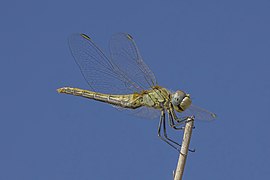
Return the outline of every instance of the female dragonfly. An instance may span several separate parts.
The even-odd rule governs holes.
[[[96,45],[90,37],[84,34],[74,34],[70,36],[69,41],[70,50],[84,78],[90,87],[91,91],[77,88],[68,87],[64,87],[57,89],[58,92],[87,98],[107,103],[120,108],[133,110],[135,114],[150,118],[160,117],[158,128],[158,135],[161,139],[174,148],[179,151],[180,144],[179,144],[168,137],[166,131],[166,118],[165,114],[167,114],[168,124],[174,129],[181,129],[189,116],[194,116],[198,119],[207,120],[212,120],[216,118],[215,114],[193,105],[191,99],[190,95],[181,90],[172,92],[165,88],[158,85],[155,77],[153,73],[144,62],[134,41],[131,35],[124,33],[119,33],[112,36],[109,44],[110,52],[110,57],[106,56],[104,52]],[[180,113],[181,117],[176,115],[176,112]]]

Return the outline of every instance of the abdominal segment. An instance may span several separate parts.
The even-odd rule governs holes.
[[[102,102],[108,103],[113,105],[118,106],[125,108],[129,108],[134,109],[142,106],[142,96],[138,94],[117,95],[99,93],[82,89],[69,87],[63,87],[56,90],[60,93],[68,94],[76,96],[80,96],[82,97],[91,99],[96,100]]]

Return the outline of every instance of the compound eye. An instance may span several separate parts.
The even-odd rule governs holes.
[[[180,97],[176,94],[175,94],[172,99],[172,104],[176,106],[180,104]]]
[[[177,91],[177,92],[173,94],[172,100],[172,104],[176,106],[178,106],[184,98],[185,97],[185,93],[181,91]]]

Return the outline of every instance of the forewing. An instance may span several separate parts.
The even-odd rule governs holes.
[[[149,89],[156,85],[156,81],[155,77],[153,73],[145,63],[142,58],[136,45],[135,42],[131,36],[131,35],[124,33],[119,33],[114,35],[113,35],[110,41],[110,48],[111,58],[113,62],[113,63],[121,72],[127,83],[127,88],[136,89],[137,89],[137,92],[140,91],[144,90]]]
[[[195,116],[195,120],[211,121],[217,118],[216,114],[215,114],[204,109],[194,105],[191,105],[190,107],[183,112],[182,111],[181,116],[185,117],[190,116]]]
[[[69,43],[70,49],[74,58],[80,69],[83,76],[93,91],[104,93],[113,94],[126,94],[135,92],[137,90],[131,85],[127,85],[133,82],[127,81],[127,77],[121,72],[97,45],[87,35],[83,34],[72,34],[69,39]]]

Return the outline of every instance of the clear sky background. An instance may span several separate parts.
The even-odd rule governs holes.
[[[83,32],[90,35],[100,47],[108,52],[108,41],[111,35],[117,32],[127,32],[132,34],[146,62],[155,74],[159,84],[173,90],[181,89],[191,94],[194,103],[218,114],[218,120],[209,123],[196,121],[191,142],[191,148],[196,148],[197,152],[189,154],[184,174],[184,179],[201,179],[238,180],[269,179],[270,157],[269,129],[270,121],[270,83],[269,79],[270,55],[270,2],[266,0],[253,1],[245,0],[230,0],[224,1],[202,0],[160,0],[144,1],[110,0],[44,1],[11,1],[0,2],[0,80],[1,84],[0,103],[0,179],[7,180],[52,180],[127,179],[131,180],[172,179],[172,172],[175,168],[178,158],[178,153],[160,140],[157,136],[158,120],[145,120],[122,113],[108,105],[77,97],[57,94],[56,89],[63,86],[73,86],[87,89],[88,87],[70,53],[67,42],[69,35],[75,32]],[[180,142],[182,132],[169,131]]]

